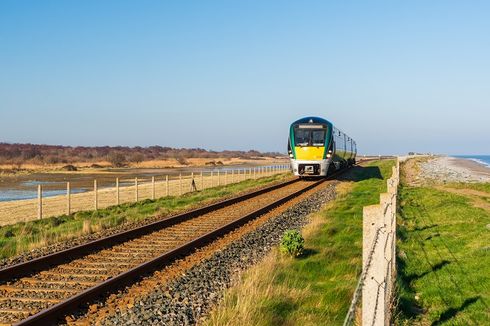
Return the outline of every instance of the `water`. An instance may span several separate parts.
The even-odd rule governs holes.
[[[458,155],[456,157],[469,159],[481,164],[489,168],[490,168],[490,155]]]
[[[0,191],[0,202],[5,201],[19,200],[26,199],[32,199],[37,198],[37,190],[21,190],[13,189],[11,190],[4,190]],[[66,190],[43,190],[43,197],[47,197],[66,194]],[[79,193],[85,191],[82,189],[72,189],[70,193]]]
[[[192,172],[199,173],[202,171],[206,174],[219,172],[222,173],[233,171],[243,173],[243,170],[256,167],[261,166],[260,161],[255,164],[225,165],[200,167],[139,169],[121,169],[94,171],[94,173],[35,173],[28,175],[23,175],[13,178],[0,178],[0,202],[7,201],[29,199],[33,199],[37,198],[37,186],[42,184],[43,190],[43,197],[47,197],[66,194],[66,182],[71,181],[71,193],[78,193],[93,190],[93,180],[97,179],[99,189],[115,186],[115,178],[120,177],[120,186],[134,185],[134,177],[150,179],[152,175],[161,181],[166,174],[171,178],[177,178],[179,174],[188,175]]]

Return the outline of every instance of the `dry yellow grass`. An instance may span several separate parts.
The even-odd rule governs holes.
[[[183,167],[189,167],[204,166],[210,162],[220,162],[224,165],[256,164],[265,165],[276,163],[285,163],[289,162],[289,158],[278,158],[266,157],[254,160],[255,159],[229,158],[224,157],[220,158],[190,158],[186,159],[187,164],[180,164],[177,159],[173,158],[156,160],[150,160],[137,163],[127,163],[127,168],[160,168]],[[37,172],[42,171],[57,172],[55,171],[66,172],[60,169],[68,163],[45,164],[36,164],[28,163],[20,165],[23,170],[33,171]],[[100,174],[100,169],[94,169],[89,167],[94,164],[106,168],[110,168],[111,164],[107,161],[97,161],[95,162],[81,162],[69,163],[69,164],[81,169],[77,172],[82,172],[87,171],[91,172],[95,170]],[[19,166],[16,164],[0,164],[0,170],[15,170]]]

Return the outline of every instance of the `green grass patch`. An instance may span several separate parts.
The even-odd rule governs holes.
[[[211,188],[181,196],[164,197],[154,200],[146,200],[135,203],[124,204],[94,211],[84,211],[66,215],[27,222],[20,222],[12,225],[0,227],[0,258],[8,258],[32,249],[89,233],[110,228],[127,223],[137,222],[152,216],[174,213],[227,196],[233,195],[252,188],[266,185],[272,182],[284,179],[286,175],[282,174],[255,180],[248,180],[224,186]]]
[[[420,324],[425,325],[488,325],[490,321],[489,309],[490,299],[490,231],[487,226],[490,222],[490,212],[473,206],[471,200],[465,197],[429,187],[409,187],[401,185],[399,195],[399,207],[398,280],[399,298],[397,324],[402,325]],[[482,191],[490,191],[490,184],[466,184],[459,186]]]
[[[283,255],[277,250],[262,263],[245,273],[239,285],[231,289],[225,296],[224,301],[210,317],[208,324],[213,325],[235,324],[250,325],[341,325],[349,307],[362,266],[362,216],[363,206],[379,203],[379,194],[386,191],[386,179],[391,177],[394,161],[376,161],[364,167],[355,167],[342,177],[343,183],[339,185],[338,197],[320,212],[314,215],[312,222],[304,229],[305,247],[304,254],[297,258],[293,258]]]
[[[471,189],[483,192],[490,193],[490,183],[449,183],[444,186],[446,186],[458,189]]]

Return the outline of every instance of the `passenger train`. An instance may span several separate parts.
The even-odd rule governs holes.
[[[288,152],[291,162],[291,167],[294,175],[302,177],[319,176],[317,177],[325,176],[350,165],[355,164],[356,160],[357,149],[356,142],[350,137],[338,129],[330,122],[324,119],[317,117],[305,117],[292,123],[290,127],[288,145]]]

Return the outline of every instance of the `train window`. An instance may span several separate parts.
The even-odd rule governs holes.
[[[301,146],[299,147],[310,146],[324,146],[325,142],[326,133],[326,129],[308,129],[294,128],[294,140],[295,146]]]
[[[315,146],[324,146],[325,142],[325,131],[323,130],[312,130],[312,145]]]
[[[295,141],[295,145],[298,146],[307,146],[309,145],[310,135],[311,131],[306,129],[295,129],[294,135]]]

